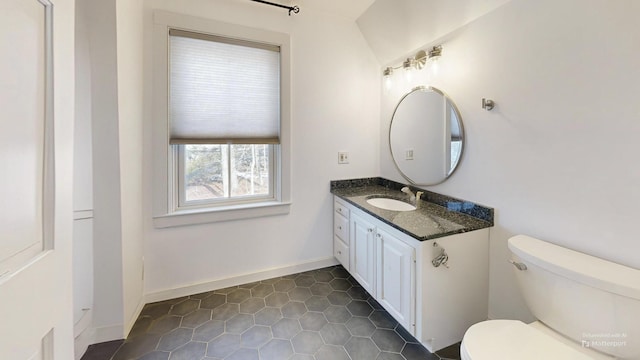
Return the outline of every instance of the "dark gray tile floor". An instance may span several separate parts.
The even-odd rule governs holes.
[[[430,360],[459,359],[459,345],[454,345],[435,354],[431,354],[410,335],[340,266],[316,270],[150,304],[144,307],[126,341],[93,345],[81,360],[109,360],[104,353],[116,349],[112,360],[212,360],[216,359],[235,360],[326,360],[412,360],[417,359]]]

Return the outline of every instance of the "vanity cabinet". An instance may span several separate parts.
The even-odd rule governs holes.
[[[415,238],[335,196],[334,209],[334,252],[338,260],[370,295],[410,333],[432,352],[461,341],[465,331],[475,323],[486,320],[488,308],[488,252],[489,228],[425,240]],[[446,264],[435,267],[431,262],[440,252],[444,248],[450,258]],[[348,239],[344,238],[344,219],[348,224]],[[344,256],[345,251],[349,253],[348,258]]]
[[[384,229],[382,224],[373,219],[369,215],[363,214],[357,210],[350,210],[350,257],[349,262],[351,274],[366,291],[373,295],[380,304],[401,324],[413,335],[415,328],[414,314],[415,288],[415,249],[400,239],[405,234],[394,234],[388,229]]]

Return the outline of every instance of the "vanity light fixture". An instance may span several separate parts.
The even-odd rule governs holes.
[[[434,46],[430,51],[429,49],[428,59],[431,60],[436,60],[440,58],[442,53],[442,46],[440,45],[436,46]]]
[[[410,83],[412,79],[412,70],[414,67],[414,61],[412,58],[408,58],[403,62],[402,66],[404,75],[407,82]]]
[[[412,75],[414,69],[419,70],[423,69],[427,64],[428,62],[432,62],[440,58],[442,54],[442,45],[434,46],[429,51],[420,50],[412,57],[407,58],[401,65],[394,67],[386,67],[383,71],[383,75],[385,82],[385,86],[387,90],[391,87],[391,77],[393,74],[394,70],[402,69],[408,82],[410,82],[413,74]]]
[[[431,64],[432,69],[432,73],[437,76],[438,70],[438,61],[436,60],[440,59],[442,52],[442,46],[434,46],[430,51],[429,49],[428,59]]]
[[[385,90],[388,91],[391,87],[392,83],[391,81],[391,77],[393,74],[394,69],[392,67],[388,67],[384,69],[383,74]]]

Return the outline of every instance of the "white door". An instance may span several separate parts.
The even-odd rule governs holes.
[[[351,257],[350,266],[351,272],[353,276],[360,284],[363,288],[373,295],[374,291],[375,272],[374,268],[375,262],[375,242],[374,238],[375,230],[375,226],[352,212],[351,217],[350,256]]]
[[[0,305],[0,359],[73,359],[71,279],[73,121],[73,44],[74,2],[70,0],[0,0],[0,164]]]
[[[411,333],[415,335],[415,321],[413,321],[415,304],[415,289],[414,285],[415,269],[415,249],[385,231],[377,229],[376,239],[378,256],[377,271],[377,299],[382,306],[402,325]]]

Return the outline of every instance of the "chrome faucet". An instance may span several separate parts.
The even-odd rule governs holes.
[[[408,195],[410,195],[410,201],[414,201],[416,199],[416,195],[412,192],[410,188],[405,186],[405,187],[402,188],[401,191],[402,192]]]

